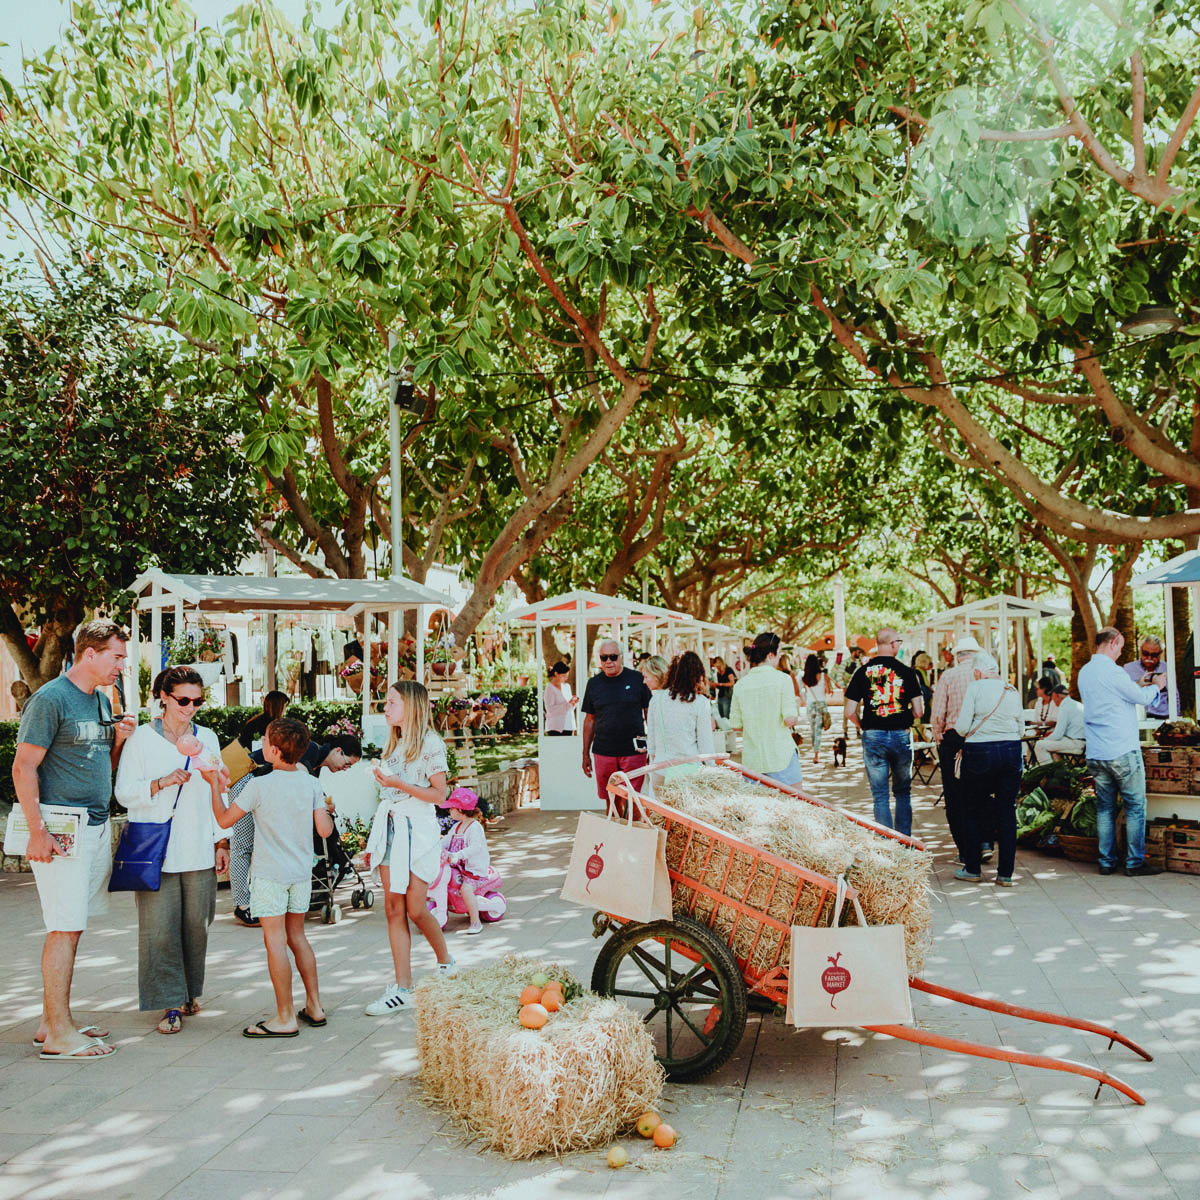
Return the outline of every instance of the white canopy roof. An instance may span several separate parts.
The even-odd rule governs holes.
[[[583,590],[575,590],[506,613],[504,619],[508,624],[530,627],[540,624],[574,624],[582,619],[585,624],[605,624],[618,621],[634,623],[654,623],[661,620],[680,621],[692,621],[688,614],[621,598]]]
[[[135,579],[129,590],[136,594],[138,610],[171,609],[180,603],[206,613],[268,613],[333,612],[352,617],[365,612],[380,613],[415,607],[422,604],[449,606],[453,601],[442,593],[409,580],[356,580],[298,577],[215,576],[166,573],[154,568]]]
[[[918,641],[927,634],[955,633],[969,629],[973,625],[994,625],[1001,620],[1011,621],[1035,619],[1041,620],[1070,615],[1070,608],[1041,601],[1028,600],[1004,594],[1000,594],[940,612],[904,631],[908,641]]]

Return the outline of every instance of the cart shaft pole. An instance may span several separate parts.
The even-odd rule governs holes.
[[[1144,1098],[1121,1080],[1088,1065],[1041,1055],[987,1046],[899,1025],[873,1025],[862,1027],[870,1031],[923,1045],[928,1045],[956,1053],[1070,1073],[1087,1077],[1112,1087],[1130,1098],[1139,1105],[1145,1105]]]
[[[1153,1061],[1153,1056],[1137,1044],[1116,1031],[1093,1022],[1010,1004],[1003,1001],[987,999],[913,977],[908,981],[911,988],[967,1005],[1046,1024],[1069,1027],[1096,1034],[1122,1044],[1147,1061]]]

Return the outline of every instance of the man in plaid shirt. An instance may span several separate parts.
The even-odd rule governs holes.
[[[955,751],[941,745],[945,732],[956,724],[968,685],[974,680],[973,659],[982,648],[974,637],[968,634],[959,638],[953,648],[955,666],[945,671],[938,681],[933,693],[931,708],[930,735],[937,744],[947,822],[961,859],[963,854],[961,839],[963,806],[969,799],[964,795],[962,781],[955,776]],[[985,850],[982,862],[991,858],[990,843],[984,843]]]

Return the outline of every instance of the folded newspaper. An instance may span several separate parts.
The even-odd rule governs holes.
[[[40,809],[46,828],[57,840],[65,857],[76,857],[82,822],[87,814],[87,808],[61,805],[41,804]],[[19,805],[14,804],[8,818],[4,841],[4,854],[12,856],[25,856],[30,832],[24,812]]]

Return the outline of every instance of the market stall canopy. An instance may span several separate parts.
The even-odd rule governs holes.
[[[449,607],[452,599],[440,592],[408,580],[378,580],[171,574],[153,569],[138,577],[128,588],[137,598],[137,607],[142,610],[173,609],[180,603],[204,613],[276,613],[333,612],[353,617],[365,612],[385,612],[429,604]]]
[[[621,598],[577,589],[504,614],[504,620],[511,625],[523,625],[531,628],[540,624],[575,624],[581,617],[586,624],[603,624],[618,622],[652,623],[661,620],[692,621],[688,614]]]
[[[966,634],[982,634],[978,639],[985,648],[997,650],[1002,666],[1013,652],[1009,636],[1010,630],[1017,631],[1019,621],[1027,628],[1030,621],[1035,622],[1034,647],[1037,666],[1042,662],[1042,623],[1046,620],[1070,615],[1070,609],[1061,605],[1004,594],[1000,594],[939,612],[904,632],[906,653],[917,647],[924,648],[937,662],[937,643],[944,638],[953,639]],[[1025,655],[1018,635],[1015,662],[1016,687],[1024,694]]]
[[[922,642],[927,634],[958,633],[969,632],[972,626],[996,625],[1000,620],[1043,620],[1070,615],[1070,609],[1064,606],[1001,594],[942,611],[911,627],[904,632],[908,642]]]
[[[1200,550],[1188,551],[1149,571],[1136,576],[1132,581],[1133,586],[1180,586],[1200,583]]]

